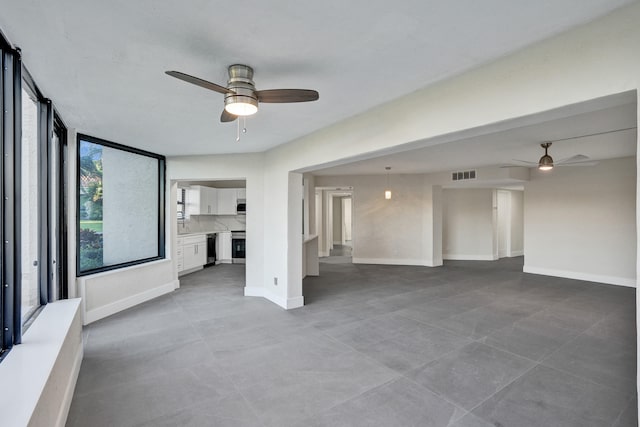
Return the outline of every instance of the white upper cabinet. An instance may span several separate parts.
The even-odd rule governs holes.
[[[237,191],[237,199],[244,200],[246,200],[246,188],[238,188]]]
[[[219,188],[217,191],[217,215],[236,215],[237,211],[237,189],[223,188]]]
[[[212,215],[217,213],[218,200],[217,197],[217,189],[203,186],[191,186],[187,191],[186,204],[186,210],[189,215]]]

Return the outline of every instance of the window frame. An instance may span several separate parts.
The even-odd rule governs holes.
[[[21,50],[11,44],[0,29],[0,193],[0,214],[1,218],[0,241],[0,361],[7,355],[13,346],[21,343],[23,333],[48,302],[68,298],[68,271],[66,261],[67,242],[62,235],[59,227],[56,237],[60,248],[51,248],[50,240],[51,212],[56,211],[61,222],[67,215],[64,199],[69,191],[65,183],[67,166],[63,159],[67,152],[67,129],[54,107],[52,101],[44,96],[22,61]],[[34,98],[38,108],[37,152],[38,156],[38,196],[36,206],[22,206],[22,157],[22,93],[23,87]],[[38,287],[40,291],[39,306],[27,319],[22,320],[22,284],[21,271],[22,243],[25,238],[22,234],[22,209],[36,209],[40,214],[37,224],[38,248]],[[51,155],[54,122],[60,139],[60,157],[53,159]],[[52,200],[51,183],[57,179],[59,200]],[[58,176],[52,177],[50,163],[55,159]],[[56,258],[58,265],[52,268],[53,252],[65,254]],[[58,289],[50,289],[54,274],[57,279]]]
[[[76,217],[76,276],[80,277],[92,275],[98,273],[117,270],[127,267],[138,265],[158,260],[166,259],[165,248],[165,232],[166,228],[165,221],[165,192],[166,160],[165,156],[132,147],[127,146],[103,139],[84,134],[78,133],[76,139],[76,201],[77,210]],[[80,183],[81,176],[80,165],[80,145],[81,141],[97,144],[102,146],[156,159],[158,163],[158,250],[157,256],[91,269],[92,270],[81,271],[80,266]]]
[[[0,360],[5,357],[13,346],[20,343],[22,327],[21,316],[20,284],[20,182],[21,170],[20,166],[21,134],[21,108],[22,74],[22,65],[20,51],[11,46],[2,33],[0,33],[0,171],[1,181],[0,213],[2,226],[0,229]]]

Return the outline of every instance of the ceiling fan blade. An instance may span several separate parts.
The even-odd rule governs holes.
[[[513,161],[522,163],[528,165],[538,165],[538,162],[534,162],[522,160],[516,159],[512,159]]]
[[[223,109],[223,111],[220,118],[220,121],[224,123],[227,122],[231,122],[237,119],[239,117],[237,116],[232,114]]]
[[[305,102],[318,100],[319,96],[318,92],[314,90],[298,89],[273,89],[271,90],[263,90],[255,92],[258,98],[259,102],[268,103],[284,103]]]
[[[572,163],[576,162],[589,161],[590,159],[588,156],[580,154],[571,157],[560,160],[554,163],[558,164],[556,165],[567,163]]]
[[[236,93],[229,89],[211,82],[177,71],[166,71],[165,73],[168,75],[198,86],[223,94],[232,93]]]
[[[501,165],[500,168],[516,168],[529,167],[531,166],[525,165]]]
[[[599,162],[595,160],[587,160],[587,161],[567,162],[556,164],[556,166],[563,166],[561,167],[568,166],[594,166],[598,164]]]

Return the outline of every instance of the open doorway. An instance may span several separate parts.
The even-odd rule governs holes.
[[[180,278],[205,269],[211,274],[215,274],[219,269],[222,275],[229,274],[227,270],[232,267],[222,269],[217,267],[226,264],[236,264],[233,268],[244,283],[246,256],[246,180],[204,180],[196,181],[180,180],[172,182],[172,201],[176,210],[175,234],[176,250],[175,257],[178,274]]]
[[[352,191],[339,188],[316,188],[316,229],[320,238],[319,245],[320,262],[331,263],[351,263],[353,247],[353,214]]]

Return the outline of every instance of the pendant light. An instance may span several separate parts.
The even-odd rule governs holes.
[[[541,144],[541,147],[545,149],[545,153],[540,159],[538,165],[538,169],[542,171],[547,171],[553,169],[554,165],[554,163],[552,158],[547,152],[552,143],[549,142]]]
[[[389,186],[389,172],[391,168],[391,167],[388,166],[384,168],[387,172],[386,181],[386,188],[384,193],[385,197],[387,200],[391,199],[392,195],[392,193]]]

